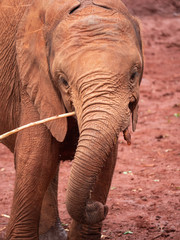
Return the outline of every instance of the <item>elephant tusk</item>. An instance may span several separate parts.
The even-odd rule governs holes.
[[[0,136],[0,141],[8,137],[9,136],[14,134],[18,132],[27,128],[35,126],[51,121],[66,117],[74,116],[75,114],[75,112],[70,112],[72,113],[67,113],[55,116],[49,117],[50,118],[45,118],[45,119],[34,122],[32,122],[28,124],[21,126],[15,129],[5,133],[1,135]]]
[[[131,145],[131,135],[127,127],[123,132],[124,138],[127,142],[128,145]]]

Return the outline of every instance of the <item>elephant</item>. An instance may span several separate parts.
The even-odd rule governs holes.
[[[118,145],[118,135],[124,131],[125,139],[129,138],[128,132],[129,125],[135,132],[138,116],[139,90],[143,72],[143,52],[141,32],[138,20],[130,14],[125,5],[119,0],[21,0],[0,0],[0,7],[0,127],[0,134],[28,123],[52,116],[75,111],[74,117],[60,119],[27,129],[26,129],[1,141],[14,153],[14,161],[16,172],[15,186],[10,219],[7,228],[6,239],[41,239],[62,240],[101,239],[102,222],[106,218],[108,211],[106,203],[116,162]],[[72,221],[68,235],[63,229],[58,211],[57,200],[58,174],[60,161],[73,160],[68,185],[66,200],[66,207]]]

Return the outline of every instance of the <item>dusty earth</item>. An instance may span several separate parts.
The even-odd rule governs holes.
[[[139,114],[139,123],[136,132],[132,134],[132,146],[127,146],[121,134],[119,142],[118,160],[108,200],[109,212],[108,216],[104,223],[102,239],[111,239],[115,240],[124,239],[138,240],[169,239],[180,240],[180,0],[124,0],[131,12],[139,18],[141,22],[144,42],[145,70],[141,88],[141,94]],[[13,155],[2,145],[0,145],[0,239],[4,239],[5,229],[8,222],[13,193],[15,174],[13,166]],[[64,225],[67,230],[70,223],[70,218],[67,213],[65,206],[65,197],[68,178],[71,166],[71,162],[66,162],[61,165],[59,182],[63,182],[59,188],[59,209]]]

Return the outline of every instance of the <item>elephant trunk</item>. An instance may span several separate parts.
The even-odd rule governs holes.
[[[108,102],[104,100],[101,102],[95,102],[87,103],[88,107],[83,106],[80,129],[80,136],[78,145],[72,167],[67,194],[67,209],[72,218],[78,222],[89,224],[94,224],[103,220],[107,214],[107,208],[105,205],[105,201],[101,203],[96,201],[92,201],[91,197],[91,193],[100,173],[112,150],[117,143],[119,132],[125,129],[129,123],[129,112],[127,108],[120,108],[119,105],[114,102]],[[125,115],[125,109],[127,110]]]

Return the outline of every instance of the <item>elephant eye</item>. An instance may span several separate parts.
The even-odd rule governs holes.
[[[63,84],[67,89],[69,86],[69,85],[66,79],[64,78],[66,77],[60,76],[59,79],[60,84]]]
[[[67,80],[66,82],[65,78],[62,78],[62,82],[64,86],[65,85],[67,88],[69,86]]]
[[[135,77],[136,79],[137,72],[133,72],[131,75],[130,79],[132,80],[130,81],[134,81]]]

